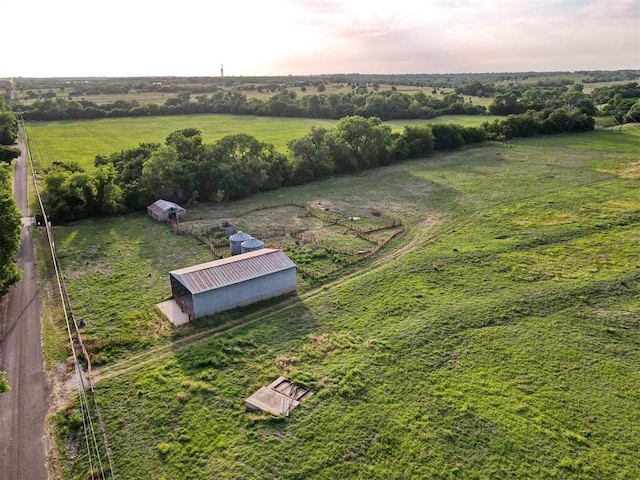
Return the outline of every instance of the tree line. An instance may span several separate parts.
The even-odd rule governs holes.
[[[12,146],[17,142],[19,128],[18,127],[18,121],[16,116],[5,101],[3,96],[0,96],[0,164],[5,163],[10,164],[14,158],[17,158],[20,154],[20,150]]]
[[[306,136],[289,142],[287,153],[278,152],[274,146],[246,134],[227,135],[213,144],[203,144],[200,130],[188,128],[171,133],[163,143],[143,143],[137,147],[94,158],[95,171],[87,172],[76,164],[55,162],[44,172],[43,199],[49,216],[56,222],[66,222],[89,216],[118,214],[142,209],[160,197],[182,204],[199,201],[218,202],[243,198],[258,192],[307,183],[339,174],[352,173],[413,158],[427,157],[435,152],[455,149],[490,139],[497,140],[521,136],[568,131],[586,131],[594,128],[594,119],[578,111],[566,112],[560,109],[546,118],[536,118],[530,114],[516,115],[477,127],[466,127],[454,124],[442,124],[406,126],[402,132],[394,132],[377,117],[350,116],[343,118],[332,128],[312,128]]]
[[[16,255],[19,249],[21,240],[21,215],[11,191],[11,181],[8,166],[12,160],[20,155],[20,151],[12,146],[18,138],[18,123],[16,117],[5,102],[4,98],[0,95],[0,301],[10,287],[22,279],[22,274],[16,263]],[[0,371],[0,394],[11,389],[5,378],[5,372]]]
[[[618,124],[623,123],[632,122],[636,123],[640,122],[640,85],[636,82],[628,82],[630,83],[599,87],[595,88],[592,93],[595,102],[602,105],[602,111],[606,114],[611,115]]]
[[[20,151],[11,145],[15,144],[18,136],[18,123],[15,116],[0,96],[0,298],[4,296],[10,287],[21,279],[21,273],[16,264],[15,256],[19,249],[21,238],[21,215],[12,194],[10,172],[8,166],[12,160],[20,155]],[[1,164],[6,162],[6,166]]]
[[[299,96],[294,90],[283,89],[268,99],[249,98],[241,92],[230,90],[220,90],[210,95],[203,94],[194,96],[188,92],[182,92],[160,104],[141,104],[135,100],[128,101],[124,100],[101,104],[85,100],[71,100],[60,97],[39,99],[28,105],[19,105],[15,108],[26,120],[37,121],[130,117],[188,114],[234,114],[264,116],[323,118],[337,119],[355,115],[370,117],[376,116],[383,120],[400,119],[427,119],[448,114],[486,114],[486,107],[472,104],[461,95],[453,93],[439,97],[426,95],[422,92],[407,94],[394,91],[375,92],[363,86],[344,93],[322,93]]]
[[[530,88],[523,85],[516,85],[502,88],[495,96],[492,103],[488,108],[489,113],[496,115],[518,114],[531,111],[547,116],[561,108],[567,111],[577,110],[589,116],[599,113],[612,116],[617,123],[636,122],[640,121],[640,87],[638,82],[630,82],[625,84],[597,87],[589,95],[583,92],[583,85],[577,84],[551,87],[545,86]]]
[[[570,112],[576,109],[589,116],[599,113],[612,116],[619,122],[634,121],[640,108],[640,89],[636,82],[608,87],[598,87],[590,94],[584,93],[582,84],[567,85],[563,82],[540,81],[538,85],[515,84],[509,85],[484,84],[476,81],[456,88],[455,92],[430,95],[420,92],[409,94],[396,91],[376,91],[364,86],[357,86],[348,92],[299,95],[293,90],[283,88],[266,100],[251,98],[238,91],[221,89],[211,94],[193,95],[189,92],[182,92],[160,104],[142,104],[135,100],[122,100],[101,104],[85,100],[71,100],[60,97],[39,99],[28,105],[20,105],[17,110],[26,120],[49,121],[53,120],[133,117],[188,114],[232,114],[283,117],[298,117],[339,119],[348,116],[378,117],[383,120],[404,119],[428,119],[449,114],[483,115],[487,113],[500,116],[536,112],[544,118],[560,108]],[[475,104],[465,95],[494,98],[488,108]]]
[[[321,84],[358,85],[380,85],[451,88],[477,83],[488,85],[508,84],[524,81],[535,84],[571,84],[575,81],[569,78],[572,72],[565,71],[545,72],[530,72],[499,72],[442,74],[432,73],[404,74],[375,74],[343,73],[316,75],[253,76],[198,76],[178,77],[174,76],[114,77],[103,78],[95,77],[70,77],[36,78],[21,77],[13,79],[19,92],[33,92],[33,99],[45,95],[65,93],[74,96],[152,92],[175,93],[183,92],[200,93],[211,93],[220,88],[239,90],[257,90],[261,88],[267,91],[278,91],[284,88],[305,87],[316,87]],[[583,77],[580,81],[585,84],[598,82],[631,81],[636,80],[640,74],[640,70],[617,70],[615,71],[579,71],[574,73]],[[0,90],[11,88],[8,81],[0,80]]]

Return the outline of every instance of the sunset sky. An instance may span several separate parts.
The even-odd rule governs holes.
[[[77,0],[21,0],[3,8],[2,37],[13,42],[12,57],[4,55],[0,67],[0,77],[197,75],[218,76],[223,62],[226,76],[344,73],[450,73],[473,72],[640,69],[640,0],[372,0],[255,0],[152,2],[137,0],[111,0],[107,2],[89,2]]]

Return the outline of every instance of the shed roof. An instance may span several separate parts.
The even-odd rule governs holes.
[[[147,207],[149,209],[155,213],[161,213],[169,211],[182,211],[182,212],[186,211],[184,208],[172,202],[161,199],[158,199],[157,201]]]
[[[295,267],[295,263],[281,251],[276,249],[263,249],[176,270],[169,273],[186,287],[192,294],[196,294],[257,278],[266,275],[290,269]]]

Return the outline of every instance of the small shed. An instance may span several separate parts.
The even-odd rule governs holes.
[[[186,214],[186,209],[170,201],[160,199],[147,207],[148,215],[158,221],[167,221],[172,215],[179,219],[183,218]]]
[[[263,249],[169,272],[172,295],[182,311],[192,319],[214,314],[226,310],[246,305],[270,298],[296,292],[296,264],[281,251],[276,249]]]

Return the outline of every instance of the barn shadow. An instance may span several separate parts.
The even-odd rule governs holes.
[[[224,387],[224,392],[235,391],[231,398],[227,398],[233,409],[244,408],[244,399],[262,385],[266,385],[287,372],[277,360],[289,356],[295,356],[295,346],[319,328],[318,323],[298,294],[294,293],[194,320],[184,325],[177,327],[173,341],[174,355],[182,374],[195,381],[211,382],[213,390],[217,391],[225,381],[233,385]]]

